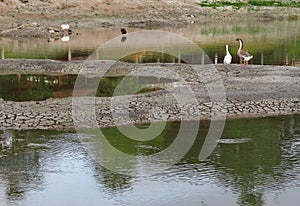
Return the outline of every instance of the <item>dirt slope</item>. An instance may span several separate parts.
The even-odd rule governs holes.
[[[214,22],[225,21],[233,21],[239,18],[243,18],[259,20],[287,19],[290,14],[300,18],[300,8],[264,7],[235,9],[229,6],[215,9],[214,8],[202,7],[198,5],[199,0],[87,0],[10,0],[0,0],[0,31],[10,28],[16,28],[18,24],[30,23],[35,22],[44,26],[55,26],[65,22],[70,23],[80,23],[79,28],[92,28],[96,26],[104,27],[125,25],[129,26],[152,27],[158,25],[170,25],[175,26],[179,24],[187,24],[193,22],[203,23],[209,20]]]

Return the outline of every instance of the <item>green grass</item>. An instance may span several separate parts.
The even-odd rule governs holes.
[[[238,2],[219,1],[208,3],[207,1],[201,2],[199,2],[199,5],[203,7],[210,7],[214,8],[227,6],[231,6],[236,9],[240,9],[241,7],[254,6],[267,6],[286,7],[296,7],[300,8],[300,3],[295,2],[297,1],[283,2],[279,1],[255,0],[249,0],[248,3],[237,1]]]
[[[266,1],[260,0],[249,0],[249,2],[248,3],[253,6],[271,6],[288,7],[300,7],[300,3],[298,3],[295,1],[288,2],[274,1],[268,1],[264,0]]]
[[[206,2],[199,2],[199,5],[203,7],[210,7],[214,8],[228,6],[233,6],[233,7],[238,9],[244,6],[246,6],[249,4],[242,2],[237,2],[233,3],[233,2],[224,1],[209,3],[205,1]]]

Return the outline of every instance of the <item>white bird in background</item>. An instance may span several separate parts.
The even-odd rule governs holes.
[[[71,27],[67,24],[62,24],[61,27],[62,30],[67,30]]]
[[[226,64],[230,64],[232,59],[231,53],[230,55],[228,48],[228,45],[226,45],[226,56],[225,56],[223,61],[225,65]]]

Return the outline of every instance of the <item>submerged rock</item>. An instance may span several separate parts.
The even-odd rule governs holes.
[[[220,139],[216,142],[223,144],[237,144],[246,143],[252,140],[249,138],[238,138],[236,139]]]
[[[50,149],[50,147],[46,144],[31,143],[27,144],[27,147],[39,149]]]
[[[144,149],[156,150],[160,150],[160,148],[149,145],[137,145],[134,147]]]

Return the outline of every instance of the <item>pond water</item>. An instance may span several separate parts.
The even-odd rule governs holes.
[[[160,28],[160,30],[166,31],[181,35],[186,38],[193,41],[199,45],[210,58],[212,62],[222,63],[225,53],[225,45],[229,44],[229,50],[233,57],[232,63],[239,63],[240,61],[236,54],[239,45],[235,38],[241,37],[244,41],[244,49],[255,55],[251,63],[256,64],[287,65],[300,65],[300,21],[266,21],[264,22],[236,21],[234,22],[227,22],[220,24],[216,22],[210,22],[201,24],[190,24],[184,27],[178,28],[170,27]],[[121,40],[119,28],[105,29],[78,31],[78,35],[71,36],[70,40],[66,42],[59,40],[53,42],[45,40],[30,40],[24,39],[18,40],[3,38],[0,37],[0,49],[2,58],[32,58],[66,60],[84,60],[91,54],[101,45],[115,37]],[[142,51],[124,58],[123,61],[134,62],[178,62],[179,60],[167,54]],[[143,30],[138,28],[127,28],[128,32],[133,32]]]
[[[162,172],[151,176],[135,175],[130,175],[133,168],[128,167],[128,175],[117,174],[104,168],[95,162],[93,157],[86,152],[79,138],[83,134],[72,132],[47,131],[41,130],[22,131],[12,130],[0,131],[0,199],[1,205],[18,205],[22,206],[43,205],[138,205],[269,205],[298,205],[300,189],[300,116],[282,116],[265,118],[232,120],[227,121],[222,137],[214,151],[205,161],[199,161],[198,156],[203,144],[210,122],[200,122],[200,131],[193,145],[185,156],[176,164]],[[156,138],[150,141],[142,142],[134,141],[121,135],[117,128],[107,128],[102,130],[103,134],[115,148],[133,156],[135,160],[135,167],[147,171],[147,166],[139,162],[140,157],[161,151],[168,147],[175,138],[180,122],[169,122],[162,133]],[[105,158],[110,159],[109,154],[105,154]],[[148,126],[140,124],[140,128]]]
[[[0,75],[0,83],[1,87],[0,94],[0,98],[11,101],[38,101],[45,100],[49,98],[57,98],[72,97],[75,83],[77,79],[77,93],[81,96],[90,96],[107,97],[112,96],[116,87],[123,78],[123,76],[107,77],[102,77],[96,91],[94,87],[94,82],[99,83],[99,78],[89,78],[81,76],[69,74],[67,75],[52,75],[30,74],[11,74],[9,75]],[[133,85],[141,85],[144,89],[135,92],[138,93],[147,92],[171,87],[174,80],[163,78],[138,76],[130,76],[126,77],[126,85],[129,87]]]

